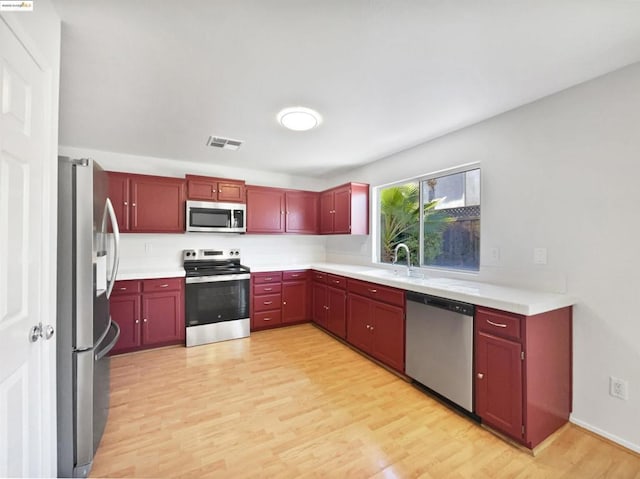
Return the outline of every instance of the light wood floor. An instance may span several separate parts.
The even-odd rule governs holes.
[[[535,458],[509,445],[466,418],[455,413],[392,374],[309,324],[251,334],[250,338],[191,348],[171,348],[115,357],[112,361],[112,407],[106,431],[95,459],[92,477],[209,477],[232,478],[255,477],[284,478],[312,477],[349,478],[536,478],[540,477],[611,478],[640,478],[640,458],[571,425],[550,445]]]

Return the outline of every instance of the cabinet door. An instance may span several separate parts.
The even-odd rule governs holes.
[[[333,233],[334,229],[334,206],[333,191],[329,191],[321,193],[320,198],[320,233]]]
[[[247,233],[275,233],[284,232],[285,228],[284,219],[284,194],[281,190],[265,188],[252,187],[247,189]]]
[[[119,228],[121,232],[128,232],[130,228],[130,211],[129,207],[130,203],[130,186],[129,175],[121,173],[108,172],[108,195],[114,208]]]
[[[402,308],[375,301],[371,302],[371,312],[373,319],[373,346],[372,355],[389,366],[399,371],[404,371],[404,364],[405,356],[404,352],[405,332],[404,310]]]
[[[143,316],[142,329],[142,344],[148,345],[177,342],[183,339],[185,334],[183,316],[183,297],[179,291],[163,293],[154,293],[144,294],[142,299],[143,303],[142,312]]]
[[[231,182],[233,181],[224,182],[220,181],[222,182],[218,182],[217,191],[217,197],[218,201],[227,202],[241,203],[245,203],[245,188],[244,183],[240,182]]]
[[[312,321],[327,329],[327,288],[325,284],[313,282],[312,287]]]
[[[334,189],[334,202],[333,206],[334,216],[333,232],[337,234],[347,234],[351,232],[351,192],[349,186]]]
[[[110,300],[110,309],[111,319],[117,323],[120,328],[120,336],[116,344],[112,350],[111,354],[130,351],[141,345],[140,328],[140,313],[141,295],[137,294],[133,295],[124,295],[112,296]]]
[[[373,326],[373,319],[370,311],[372,301],[359,295],[351,294],[347,298],[348,303],[347,312],[347,341],[356,347],[367,353],[371,353],[373,345],[373,333],[371,329]]]
[[[318,232],[318,193],[299,191],[301,192],[286,192],[285,196],[286,206],[286,231],[290,233],[302,233],[313,234]]]
[[[295,281],[291,282],[282,282],[282,322],[284,323],[299,322],[307,319],[307,307],[306,303],[307,297],[307,281]]]
[[[476,337],[476,373],[475,382],[476,404],[476,413],[489,425],[514,438],[521,438],[523,421],[522,410],[522,366],[521,353],[522,349],[520,343],[479,332]]]
[[[131,206],[132,216],[131,231],[138,232],[184,232],[184,215],[185,211],[184,190],[184,181],[180,179],[148,176],[132,176],[131,183],[132,202]]]
[[[215,201],[217,198],[217,184],[214,180],[198,179],[189,179],[187,182],[187,195],[190,200],[202,200]]]
[[[347,306],[346,301],[346,293],[344,290],[331,287],[327,287],[327,302],[328,306],[327,315],[327,329],[336,335],[342,338],[346,338],[346,310]]]

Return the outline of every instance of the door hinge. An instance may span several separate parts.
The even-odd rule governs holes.
[[[523,351],[521,351],[521,360],[524,360],[525,358],[525,352]]]

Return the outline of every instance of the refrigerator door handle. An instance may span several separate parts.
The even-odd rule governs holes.
[[[95,360],[99,361],[111,351],[117,342],[120,336],[121,331],[119,325],[115,321],[111,321],[109,330],[110,329],[114,328],[115,332],[107,345],[95,354]]]
[[[114,255],[113,264],[111,270],[111,277],[108,281],[106,294],[108,299],[110,296],[114,286],[119,265],[119,258],[120,234],[117,219],[111,202],[109,198],[106,198],[105,208],[103,216],[102,227],[103,233],[106,233],[106,219],[108,214],[114,237]]]

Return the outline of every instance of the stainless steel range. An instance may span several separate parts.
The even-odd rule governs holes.
[[[250,335],[249,302],[250,279],[249,268],[240,263],[240,249],[200,249],[202,250],[183,250],[183,261],[186,277],[185,311],[186,315],[186,347],[245,337]]]

